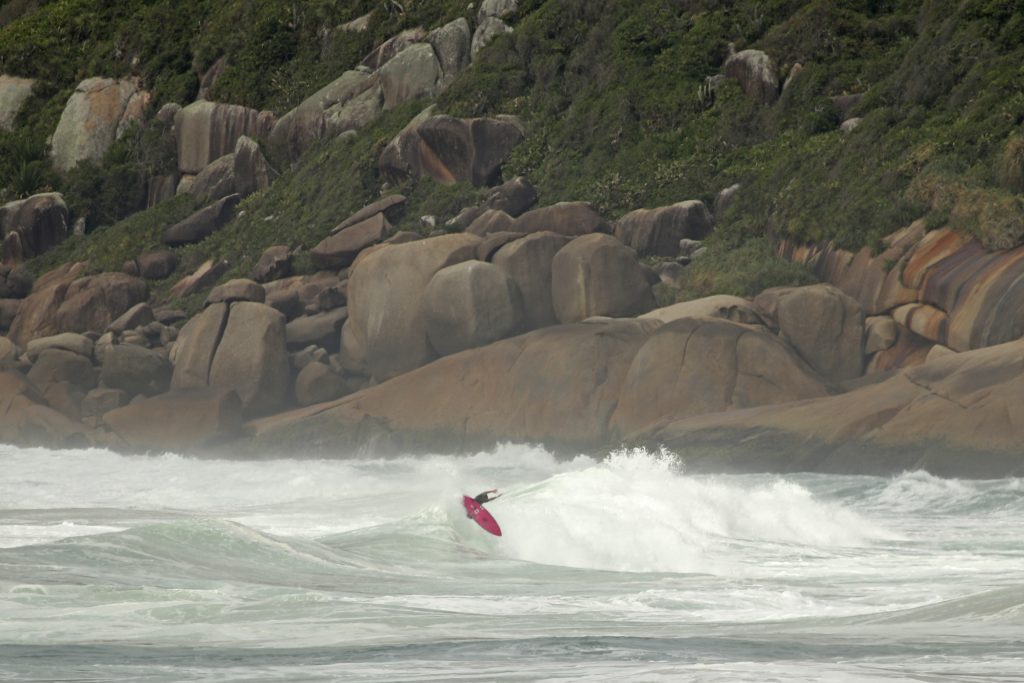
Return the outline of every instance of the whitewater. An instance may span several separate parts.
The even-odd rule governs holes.
[[[541,448],[511,445],[473,455],[323,460],[284,457],[259,461],[198,459],[172,454],[127,457],[103,450],[24,449],[0,445],[0,681],[1021,681],[1024,640],[1024,480],[948,480],[913,471],[892,477],[813,475],[695,475],[671,452],[622,451],[606,457],[557,458]],[[495,487],[504,495],[487,506],[505,531],[501,538],[488,535],[466,517],[459,498]]]

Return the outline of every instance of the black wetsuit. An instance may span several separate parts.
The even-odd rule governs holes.
[[[491,497],[491,492],[485,492],[480,494],[479,494],[472,499],[476,502],[481,505],[492,500],[498,496]]]

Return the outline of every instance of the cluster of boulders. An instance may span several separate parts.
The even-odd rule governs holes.
[[[271,112],[205,100],[228,64],[221,58],[201,77],[200,98],[187,106],[171,103],[163,105],[154,120],[172,137],[176,155],[176,171],[148,178],[148,207],[185,192],[209,201],[238,200],[269,186],[278,175],[257,141],[264,139],[280,159],[293,161],[321,140],[365,127],[382,112],[412,99],[437,96],[469,65],[477,52],[495,37],[512,30],[507,23],[517,10],[518,0],[484,0],[475,16],[475,28],[464,17],[430,31],[418,27],[403,31],[377,47],[356,66],[279,118]],[[523,136],[522,127],[514,120],[482,119],[466,121],[436,116],[419,131],[407,130],[380,164],[388,177],[428,174],[445,181],[468,180],[480,185],[497,182],[500,163]],[[152,96],[140,88],[138,80],[94,77],[82,80],[68,100],[51,142],[53,165],[63,173],[84,161],[98,162],[132,124],[142,124]],[[71,230],[67,209],[60,194],[50,193],[0,207],[0,230],[7,262],[16,262],[36,256],[63,240]],[[9,129],[31,92],[34,81],[0,74],[0,131]],[[346,30],[365,30],[368,22],[356,20]],[[424,140],[427,145],[422,151],[411,149]]]
[[[829,284],[765,290],[752,300],[722,295],[656,309],[651,287],[661,278],[639,260],[642,253],[675,263],[714,227],[707,208],[695,201],[636,211],[610,222],[584,202],[566,202],[532,209],[537,195],[524,177],[499,185],[432,236],[394,231],[407,201],[390,194],[344,219],[311,253],[317,272],[295,275],[287,246],[269,248],[246,279],[233,280],[211,290],[202,311],[190,319],[168,308],[150,309],[143,279],[119,272],[86,277],[82,264],[68,264],[32,282],[18,269],[5,272],[6,289],[31,287],[0,350],[1,381],[13,398],[0,405],[0,437],[18,442],[53,435],[47,443],[94,443],[134,450],[202,448],[247,433],[246,448],[273,449],[297,443],[340,450],[373,442],[376,448],[470,448],[501,440],[526,440],[586,449],[626,441],[710,444],[715,433],[801,439],[799,467],[823,461],[809,449],[848,437],[879,447],[895,447],[908,432],[956,442],[968,425],[989,430],[985,443],[1002,454],[1024,417],[1009,401],[1024,372],[1022,342],[991,346],[1021,337],[1023,249],[981,256],[971,239],[944,230],[925,233],[917,223],[891,237],[882,255],[780,244],[780,254],[809,263]],[[728,462],[756,469],[756,459],[733,451]],[[141,272],[150,258],[129,263]]]
[[[538,194],[521,176],[493,188],[478,205],[468,207],[434,236],[395,231],[407,204],[402,195],[387,195],[340,222],[308,255],[318,271],[305,275],[292,274],[292,251],[284,245],[267,249],[248,277],[213,286],[200,313],[187,320],[182,312],[149,304],[146,282],[173,274],[177,263],[173,250],[149,251],[126,263],[122,272],[87,275],[86,264],[66,264],[33,282],[22,266],[4,272],[5,293],[21,297],[10,318],[4,368],[24,372],[23,406],[38,416],[46,408],[72,421],[53,434],[133,449],[193,446],[229,436],[243,420],[337,399],[445,357],[533,330],[599,316],[625,317],[653,309],[652,285],[660,279],[616,233],[647,253],[671,251],[664,245],[702,238],[712,227],[706,210],[698,201],[630,215],[622,221],[610,223],[585,202],[569,202],[533,209]],[[209,220],[194,218],[167,229],[165,240],[171,246],[200,240],[229,215],[238,197],[234,193],[203,210]],[[207,422],[210,432],[183,428],[180,443],[163,415],[183,392],[224,418]],[[171,289],[177,297],[209,289],[229,266],[210,260]],[[7,424],[25,424],[9,407]]]
[[[920,220],[884,239],[885,250],[875,255],[868,247],[854,253],[830,245],[802,246],[783,241],[778,245],[779,256],[807,264],[821,280],[832,283],[855,299],[868,317],[869,329],[873,331],[869,371],[879,371],[916,364],[935,356],[987,347],[1018,339],[1024,334],[1024,248],[988,253],[973,237],[945,228],[927,232]]]

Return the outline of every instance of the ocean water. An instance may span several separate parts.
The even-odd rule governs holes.
[[[604,458],[556,459],[542,449],[511,445],[475,455],[346,460],[199,461],[172,454],[129,458],[101,450],[55,451],[0,446],[0,681],[1023,681],[1024,670],[1024,480],[952,481],[917,472],[888,478],[817,475],[692,476],[671,453],[623,452]],[[504,529],[502,538],[487,535],[463,514],[459,497],[495,486],[505,495],[487,506]]]

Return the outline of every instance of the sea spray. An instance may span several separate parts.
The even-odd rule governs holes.
[[[0,680],[232,681],[347,680],[570,680],[873,681],[932,678],[1013,679],[1024,656],[1020,529],[1024,524],[1021,480],[957,481],[912,472],[892,478],[821,475],[691,475],[669,451],[624,450],[602,457],[557,458],[542,449],[511,444],[477,454],[343,460],[201,460],[170,454],[128,458],[101,450],[0,449],[0,583]],[[502,539],[483,533],[460,510],[459,497],[497,486],[505,495],[488,505],[506,531]]]

